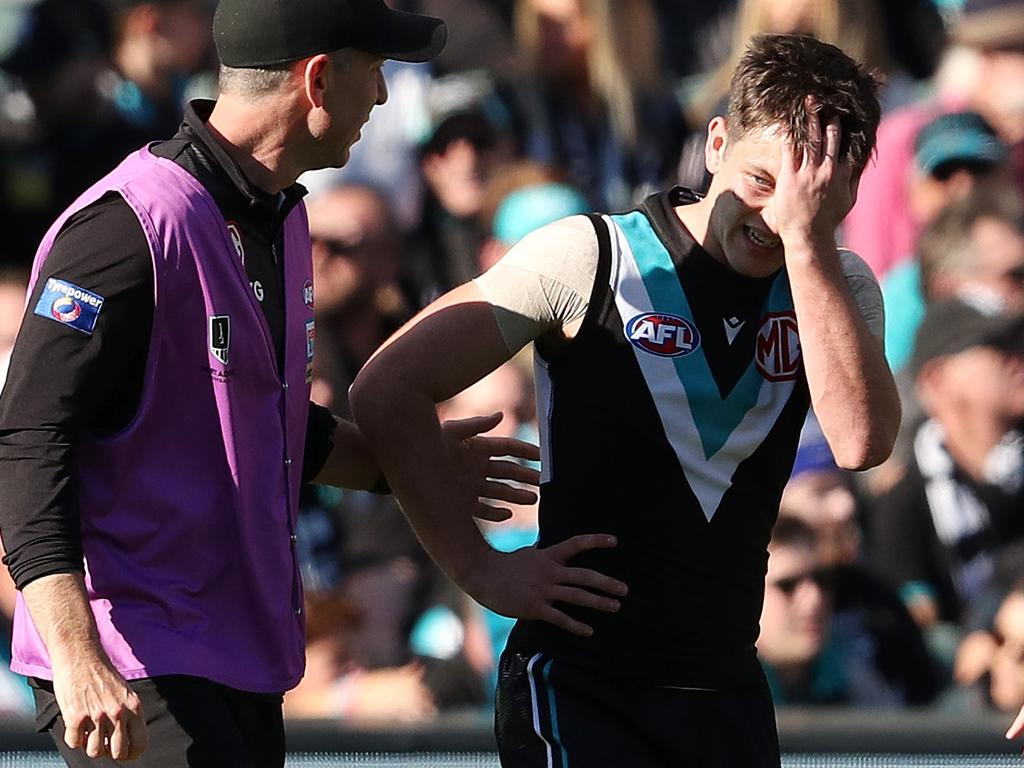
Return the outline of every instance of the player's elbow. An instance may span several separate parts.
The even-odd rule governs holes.
[[[842,469],[853,471],[863,471],[879,465],[891,455],[899,428],[898,417],[894,423],[890,422],[875,424],[866,429],[852,431],[831,446],[836,463]]]

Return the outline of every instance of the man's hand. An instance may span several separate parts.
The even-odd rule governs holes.
[[[148,738],[140,700],[121,675],[103,658],[79,659],[61,661],[53,660],[54,691],[65,727],[64,740],[70,749],[83,749],[90,758],[109,757],[119,761],[134,760],[141,756],[147,746]]]
[[[626,596],[628,589],[624,583],[592,570],[568,566],[567,562],[577,555],[588,550],[614,547],[618,543],[614,537],[601,534],[583,534],[546,548],[529,547],[508,553],[489,550],[480,568],[466,575],[465,586],[472,597],[496,613],[517,618],[546,621],[574,635],[589,637],[594,633],[592,627],[574,619],[557,607],[555,603],[575,605],[611,613],[617,612],[621,606],[618,598]]]
[[[141,756],[148,744],[147,732],[140,699],[113,666],[101,645],[82,576],[77,573],[58,573],[36,579],[25,586],[22,593],[34,623],[46,645],[52,665],[54,693],[65,727],[64,741],[72,749],[82,749],[91,758],[110,756],[116,760],[132,760]]]
[[[482,434],[494,429],[504,417],[500,412],[489,415],[445,422],[442,427],[446,445],[452,457],[459,484],[475,501],[473,515],[478,518],[496,522],[507,520],[513,515],[508,508],[492,506],[479,499],[529,506],[538,500],[536,493],[528,489],[516,487],[500,481],[507,480],[536,487],[540,480],[540,472],[511,460],[502,460],[498,457],[509,457],[535,461],[540,459],[539,447],[510,437],[489,437]]]
[[[806,103],[809,141],[806,147],[797,147],[790,136],[783,145],[782,162],[773,199],[775,219],[779,236],[785,244],[794,240],[825,242],[834,242],[835,231],[854,204],[854,189],[852,165],[848,160],[840,158],[841,130],[838,117],[834,117],[825,128],[823,138],[821,120],[816,112],[813,98],[809,97]]]

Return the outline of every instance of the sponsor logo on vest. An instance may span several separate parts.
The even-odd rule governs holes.
[[[245,265],[245,254],[240,229],[236,222],[230,221],[232,222],[227,222],[227,227],[230,237],[243,266]]]
[[[264,288],[261,281],[257,280],[250,283],[255,296],[257,298],[258,302],[262,303],[265,297]]]
[[[313,364],[315,341],[315,320],[310,320],[305,323],[307,346],[306,384],[311,383],[313,378]]]
[[[65,323],[71,323],[78,319],[82,312],[82,308],[80,304],[69,296],[61,296],[54,301],[51,311],[53,317],[59,321]]]
[[[313,284],[311,280],[307,279],[303,286],[303,300],[306,307],[312,311],[314,308],[314,295]]]
[[[98,309],[102,307],[103,302],[103,298],[64,281],[52,278],[48,278],[46,285],[46,290],[64,294],[66,297],[79,300],[89,305]]]
[[[801,351],[795,312],[790,311],[775,313],[770,313],[763,318],[756,342],[755,362],[758,369],[767,380],[777,382],[794,380],[797,376],[801,360]]]
[[[56,321],[90,335],[93,333],[104,302],[103,297],[58,278],[50,277],[45,282],[39,299],[34,309],[34,314]]]
[[[632,344],[645,352],[663,357],[676,357],[693,353],[700,345],[700,335],[695,325],[688,320],[679,316],[661,313],[645,313],[630,320],[626,328],[626,335]]]
[[[211,355],[224,365],[228,365],[230,342],[230,317],[226,315],[209,317],[209,347]]]

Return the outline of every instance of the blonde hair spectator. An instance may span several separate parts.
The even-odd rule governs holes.
[[[636,144],[639,132],[637,122],[638,94],[656,90],[660,84],[658,61],[658,33],[655,12],[649,0],[519,0],[516,5],[515,22],[517,41],[535,70],[541,74],[558,76],[563,73],[545,72],[546,25],[563,25],[561,33],[584,48],[586,84],[607,106],[614,133],[619,140],[631,148]]]

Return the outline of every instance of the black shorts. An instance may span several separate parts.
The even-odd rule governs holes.
[[[73,768],[115,768],[122,765],[130,765],[136,768],[281,768],[285,761],[285,737],[282,712],[282,696],[243,692],[200,678],[185,676],[162,676],[128,682],[130,686],[141,698],[150,744],[139,760],[129,763],[117,763],[109,758],[93,760],[88,758],[83,750],[70,750],[64,742],[64,722],[59,711],[51,683],[39,680],[31,680],[36,702],[36,723],[40,732],[48,731],[66,763]]]
[[[780,768],[780,759],[774,709],[767,685],[746,691],[715,691],[672,688],[603,675],[546,654],[529,655],[505,651],[500,662],[495,724],[500,759],[503,768],[598,768],[605,766],[640,768]]]

